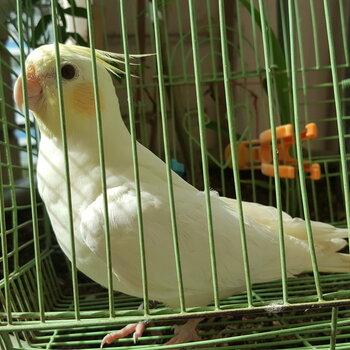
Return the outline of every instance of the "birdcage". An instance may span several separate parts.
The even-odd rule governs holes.
[[[321,273],[318,268],[311,219],[344,228],[349,226],[350,212],[348,169],[349,150],[349,36],[350,2],[346,1],[202,0],[103,1],[11,0],[1,2],[0,40],[1,162],[1,215],[0,346],[1,350],[30,349],[98,349],[104,335],[131,322],[146,321],[150,323],[136,345],[131,338],[121,339],[107,348],[128,349],[132,347],[151,348],[296,349],[350,349],[350,273]],[[24,98],[23,112],[15,107],[12,99],[13,83],[19,74],[25,75],[25,58],[32,49],[47,43],[54,43],[58,68],[59,42],[124,53],[126,62],[119,67],[126,73],[114,80],[122,117],[130,132],[134,178],[139,199],[141,198],[136,139],[166,162],[172,236],[168,243],[173,247],[178,284],[179,308],[170,308],[163,304],[151,305],[148,287],[147,255],[141,201],[137,204],[138,228],[142,285],[142,297],[129,296],[114,289],[110,278],[107,288],[102,287],[78,271],[76,264],[72,201],[67,214],[58,213],[70,229],[71,262],[66,258],[57,244],[44,204],[37,192],[36,166],[40,133]],[[206,204],[203,216],[207,222],[212,278],[212,304],[188,308],[183,286],[174,189],[171,170],[205,193]],[[217,242],[211,209],[211,189],[223,196],[236,198],[240,232],[237,244],[242,249],[245,290],[226,298],[219,296],[215,248]],[[252,281],[244,219],[247,212],[242,200],[276,207],[279,246],[276,264],[281,266],[279,278],[265,283]],[[285,248],[282,211],[305,220],[311,263],[310,270],[288,279]],[[197,328],[200,339],[187,344],[162,345],[173,336],[173,325],[191,318],[203,318]],[[65,130],[64,99],[61,92],[58,99],[65,161],[66,192],[60,195],[70,198],[72,181]],[[103,197],[108,204],[102,132],[98,127],[99,153]],[[95,77],[96,122],[101,125],[97,81]],[[91,49],[91,70],[96,75],[96,53]],[[107,260],[112,257],[106,228]],[[149,54],[132,61],[128,54]],[[58,92],[63,88],[58,75]],[[113,274],[110,262],[107,273]]]

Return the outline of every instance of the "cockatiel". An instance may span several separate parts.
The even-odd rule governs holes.
[[[107,270],[105,246],[104,216],[91,62],[89,49],[77,46],[59,45],[69,159],[77,268],[102,286],[107,286]],[[99,92],[103,132],[113,274],[113,285],[116,290],[142,298],[141,268],[138,235],[136,190],[135,189],[130,134],[122,120],[118,101],[109,71],[115,73],[114,63],[118,61],[117,56],[96,50]],[[26,70],[29,108],[33,111],[41,132],[41,137],[37,171],[39,193],[44,201],[59,244],[69,259],[72,255],[69,232],[68,213],[64,159],[61,136],[55,63],[54,45],[45,45],[31,52],[26,61]],[[137,146],[139,165],[149,299],[162,302],[169,307],[179,307],[179,300],[167,186],[166,170],[164,162],[138,142]],[[186,306],[205,306],[213,300],[212,278],[204,193],[198,190],[176,174],[172,172],[180,253]],[[219,292],[220,297],[224,298],[245,290],[245,283],[236,200],[220,197],[213,191],[211,198]],[[245,201],[243,208],[252,283],[265,282],[280,279],[281,275],[278,234],[277,209]],[[339,229],[324,223],[311,222],[320,272],[350,272],[350,255],[336,252],[346,245],[347,230]],[[287,267],[288,275],[293,276],[312,268],[304,221],[283,213]],[[135,331],[134,338],[140,337],[143,330],[142,324],[133,324],[116,333],[106,336],[102,344],[110,342]],[[14,92],[16,103],[20,108],[23,103],[22,80],[19,76]],[[189,340],[187,332],[180,332],[171,343]],[[195,329],[197,323],[192,320],[187,323],[188,327]]]

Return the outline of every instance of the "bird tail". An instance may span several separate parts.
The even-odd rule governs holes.
[[[350,273],[350,254],[338,253],[347,245],[348,229],[338,228],[326,223],[311,221],[311,226],[318,264],[319,271],[333,273]],[[276,208],[248,202],[242,202],[243,210],[244,215],[268,227],[275,232],[278,232],[278,211]],[[284,234],[295,238],[303,242],[300,244],[307,244],[307,233],[305,221],[300,218],[293,218],[284,212],[282,213]],[[237,201],[229,198],[222,197],[220,198],[236,211],[238,205]],[[311,269],[311,264],[304,269]]]
[[[333,252],[333,254],[330,254],[326,257],[324,256],[320,259],[319,264],[319,271],[321,272],[336,273],[350,273],[350,255],[348,254]]]
[[[316,254],[318,263],[318,268],[320,272],[337,273],[350,273],[350,254],[340,253],[338,252],[348,245],[345,239],[348,235],[348,230],[346,229],[337,228],[331,225],[319,222],[311,221],[311,226]],[[302,226],[299,230],[293,230],[293,225],[291,230],[288,229],[288,234],[301,240],[307,241],[306,226],[304,220],[297,218],[298,222],[296,226]],[[292,222],[296,220],[295,217]]]

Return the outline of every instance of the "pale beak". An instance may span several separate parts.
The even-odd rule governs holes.
[[[42,86],[41,86],[39,77],[35,73],[34,65],[28,65],[26,73],[26,80],[28,103],[28,108],[35,112],[38,108],[40,106],[40,102],[42,98],[43,92]],[[15,84],[14,91],[14,98],[15,102],[19,109],[22,109],[23,103],[24,103],[23,90],[22,88],[23,84],[22,78],[23,77],[19,76]]]

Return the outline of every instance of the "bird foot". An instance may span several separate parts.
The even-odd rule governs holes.
[[[101,349],[106,344],[110,344],[115,341],[119,339],[124,338],[133,333],[133,337],[134,343],[136,343],[138,338],[141,337],[146,327],[146,322],[141,322],[137,323],[129,324],[120,330],[119,331],[108,334],[102,339],[100,347]]]
[[[174,328],[174,332],[175,336],[170,340],[163,345],[168,345],[181,344],[186,342],[197,341],[202,339],[198,336],[196,329],[197,325],[203,320],[201,319],[191,319],[188,321],[183,325],[175,325]]]

